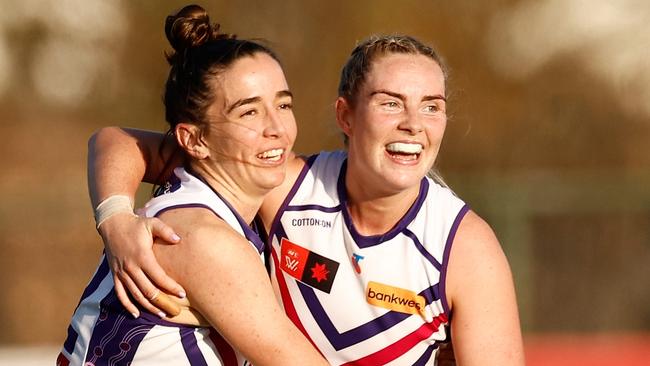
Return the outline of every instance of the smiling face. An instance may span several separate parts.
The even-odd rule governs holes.
[[[252,56],[239,59],[216,77],[213,81],[214,101],[208,109],[206,115],[209,122],[203,133],[202,140],[206,147],[207,155],[199,164],[204,164],[218,176],[241,187],[246,191],[255,193],[267,191],[281,184],[286,172],[286,161],[295,139],[297,130],[292,108],[292,96],[279,63],[268,55],[263,53],[257,53]]]
[[[375,59],[352,103],[341,97],[337,102],[337,121],[348,138],[348,183],[373,188],[381,194],[394,194],[408,189],[417,190],[420,182],[435,162],[446,126],[445,77],[437,62],[426,56],[418,54],[388,53]]]

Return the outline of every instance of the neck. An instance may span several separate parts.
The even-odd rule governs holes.
[[[253,193],[247,190],[240,184],[228,175],[205,166],[204,164],[191,163],[190,165],[193,172],[199,175],[209,186],[220,194],[246,222],[250,224],[254,219],[263,201],[266,192],[257,192]]]
[[[348,200],[347,207],[355,227],[358,232],[363,235],[381,235],[391,230],[406,213],[418,197],[420,185],[405,190],[393,193],[378,192],[374,192],[368,189],[368,185],[365,185],[358,180],[350,180],[348,175],[346,178],[346,189]],[[355,181],[360,183],[350,183]]]

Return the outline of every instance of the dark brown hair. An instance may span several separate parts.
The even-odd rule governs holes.
[[[215,97],[210,81],[233,63],[243,57],[252,56],[257,53],[264,53],[279,61],[275,53],[268,48],[253,41],[236,39],[235,35],[220,32],[220,25],[216,23],[211,23],[207,11],[200,6],[196,5],[187,5],[175,14],[168,16],[165,23],[165,33],[174,51],[165,54],[171,69],[165,87],[164,102],[166,109],[166,119],[172,130],[180,122],[187,122],[202,125],[206,124],[206,111]]]
[[[171,140],[176,125],[182,122],[198,125],[204,133],[207,129],[203,128],[208,125],[207,110],[216,97],[212,80],[239,59],[261,53],[268,55],[280,63],[278,58],[272,50],[254,41],[237,39],[235,35],[220,32],[220,24],[212,23],[205,9],[197,5],[187,5],[175,13],[167,17],[165,23],[165,34],[172,48],[165,56],[170,66],[169,73],[164,92],[165,117],[170,127],[159,149],[159,156],[165,160],[163,169],[156,181],[160,182],[171,174],[175,156],[181,152],[178,148],[168,160],[163,157],[164,145]]]

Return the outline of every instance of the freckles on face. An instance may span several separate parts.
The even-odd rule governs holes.
[[[236,121],[231,121],[227,119],[222,120],[211,123],[206,134],[206,139],[215,161],[223,162],[230,161],[245,162],[247,156],[253,155],[253,142],[260,139],[261,133],[255,129]]]
[[[348,173],[350,180],[360,187],[362,191],[377,194],[393,194],[406,191],[415,192],[420,182],[435,162],[446,124],[445,78],[438,63],[426,56],[409,54],[389,54],[378,58],[373,63],[357,93],[353,105],[349,105],[348,114],[340,113],[341,119],[348,119],[342,125],[348,134]]]
[[[282,70],[277,61],[265,54],[258,54],[240,59],[214,79],[214,89],[215,99],[208,112],[211,121],[209,131],[213,135],[210,144],[217,157],[221,159],[247,163],[249,165],[272,167],[282,161],[286,157],[292,146],[296,135],[296,125],[292,110],[292,98]]]
[[[401,54],[391,54],[375,60],[359,91],[351,131],[352,139],[371,144],[373,140],[378,144],[385,145],[396,156],[404,155],[413,161],[413,154],[431,148],[436,151],[446,124],[445,80],[439,65],[433,60],[423,55]]]

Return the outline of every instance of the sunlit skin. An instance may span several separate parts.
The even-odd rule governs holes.
[[[437,156],[446,126],[445,78],[440,67],[434,60],[422,55],[404,54],[389,54],[375,60],[353,103],[342,98],[337,100],[337,111],[338,123],[349,139],[349,152],[346,184],[350,200],[349,208],[361,232],[369,215],[360,215],[363,203],[372,201],[377,211],[381,210],[382,202],[394,212],[405,212],[417,197],[421,180],[433,165]],[[376,234],[391,228],[368,226],[366,234]]]
[[[445,79],[441,67],[433,60],[423,55],[391,53],[374,58],[370,69],[351,100],[341,96],[336,102],[336,121],[348,138],[348,165],[345,178],[347,195],[346,208],[352,217],[352,229],[363,235],[382,235],[388,232],[405,214],[418,196],[423,178],[435,162],[446,127]],[[485,221],[470,210],[459,223],[449,257],[446,285],[446,297],[454,316],[451,332],[458,363],[468,365],[523,365],[523,350],[512,276],[507,261],[493,232]],[[288,157],[287,179],[267,195],[259,213],[268,231],[277,212],[305,164],[304,160]],[[134,157],[142,157],[137,144],[132,144]],[[129,184],[136,188],[138,179],[129,179]]]
[[[296,137],[297,130],[292,108],[292,97],[280,65],[268,55],[260,53],[250,57],[246,57],[237,61],[215,79],[215,100],[206,113],[209,123],[200,138],[203,143],[200,151],[202,159],[192,163],[193,169],[200,173],[208,182],[215,181],[226,190],[225,197],[229,202],[235,202],[245,196],[260,197],[284,181],[286,170],[286,161]]]

